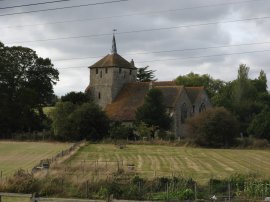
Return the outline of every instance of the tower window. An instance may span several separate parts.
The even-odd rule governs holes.
[[[132,74],[132,70],[130,70],[129,74],[131,75]]]
[[[108,71],[108,68],[105,68],[105,72],[107,75]]]
[[[98,96],[98,98],[101,99],[101,93],[99,91]]]
[[[122,70],[123,69],[119,68],[119,74],[121,74]]]
[[[98,69],[96,69],[96,74],[98,74]]]
[[[100,71],[100,78],[102,78],[102,71]]]

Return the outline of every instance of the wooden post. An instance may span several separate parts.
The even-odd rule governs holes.
[[[194,186],[194,191],[195,197],[195,201],[197,201],[197,185],[195,181]]]
[[[87,179],[86,186],[86,198],[88,198],[89,186],[89,181]]]
[[[229,198],[229,202],[231,202],[231,192],[230,188],[231,190],[230,181],[228,184],[228,192]]]

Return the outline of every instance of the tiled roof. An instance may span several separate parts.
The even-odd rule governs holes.
[[[143,105],[145,96],[149,90],[150,82],[137,82],[135,83],[129,83],[125,85],[119,93],[115,100],[111,104],[107,105],[105,109],[106,113],[111,120],[118,121],[131,121],[135,120],[135,116],[137,108]],[[157,88],[161,90],[164,96],[164,104],[168,107],[174,107],[175,102],[178,96],[183,90],[183,86],[174,86],[172,82],[153,82],[153,87]]]
[[[134,68],[131,63],[126,60],[118,54],[116,53],[113,54],[109,54],[104,57],[100,60],[88,68],[101,68],[108,67],[106,68],[112,67],[129,68],[135,69]]]
[[[162,94],[163,94],[164,102],[165,106],[169,108],[173,108],[175,105],[175,101],[176,103],[177,98],[179,95],[183,90],[183,86],[157,86],[156,88],[160,90],[161,90]]]
[[[130,121],[135,120],[135,113],[138,107],[142,105],[144,101],[144,98],[147,93],[149,89],[149,83],[145,82],[139,83],[129,83],[125,85],[119,93],[115,100],[114,99],[113,103],[106,106],[105,111],[108,116],[111,120],[118,121]]]
[[[185,87],[187,94],[191,102],[191,103],[195,103],[196,100],[200,93],[204,91],[204,87],[202,86],[198,87]]]

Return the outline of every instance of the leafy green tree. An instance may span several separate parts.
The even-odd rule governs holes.
[[[162,129],[166,130],[170,128],[171,123],[171,119],[166,112],[166,108],[164,104],[163,96],[162,92],[158,89],[152,88],[154,89],[150,89],[145,98],[144,103],[142,106],[137,109],[136,114],[136,122],[138,123],[143,122],[149,126],[155,126],[161,129]]]
[[[147,67],[138,68],[137,73],[137,81],[142,82],[146,82],[153,81],[157,80],[155,78],[154,72],[155,74],[155,70],[148,70],[148,67],[150,66],[145,66]]]
[[[100,107],[93,103],[85,103],[81,105],[76,105],[70,102],[59,102],[51,113],[52,119],[53,125],[52,123],[54,133],[56,137],[61,140],[69,141],[74,140],[76,141],[84,139],[91,140],[99,140],[103,138],[108,133],[109,125],[109,121],[105,114]]]
[[[224,147],[228,147],[233,145],[238,134],[238,125],[236,120],[234,116],[228,111],[224,108],[221,107],[209,109],[191,118],[187,121],[188,127],[188,132],[189,130],[188,136],[189,140],[194,141],[195,144],[206,147],[218,147],[216,148]]]
[[[187,87],[200,86],[204,86],[210,98],[211,98],[215,95],[220,92],[221,89],[225,86],[225,82],[221,80],[215,79],[213,79],[210,75],[206,74],[200,75],[192,72],[186,75],[180,76],[178,76],[175,80],[175,81],[177,84],[178,85],[183,85]]]
[[[248,132],[258,138],[263,138],[269,140],[270,140],[270,109],[269,107],[265,107],[261,112],[256,115],[250,124],[248,128]]]
[[[50,102],[53,96],[53,86],[58,80],[58,70],[56,70],[51,62],[48,58],[44,59],[37,56],[36,52],[28,48],[22,47],[8,47],[0,43],[0,101],[0,134],[9,134],[13,132],[18,132],[38,130],[42,129],[42,121],[44,117],[42,107],[46,105]]]
[[[61,97],[61,99],[63,102],[67,102],[68,101],[73,103],[74,104],[81,104],[89,101],[89,99],[85,93],[81,92],[70,92],[65,95]]]
[[[122,124],[118,124],[118,123],[116,124],[112,127],[110,128],[109,133],[111,138],[114,139],[119,140],[136,139],[134,138],[135,136],[133,130],[134,130],[133,127],[124,125]]]
[[[84,139],[91,140],[100,140],[108,134],[109,126],[109,120],[105,114],[99,106],[94,103],[85,103],[79,106],[75,110],[70,116],[72,131],[72,132],[75,136],[74,140],[80,140]]]
[[[66,141],[68,140],[72,140],[74,135],[71,130],[71,128],[72,130],[70,117],[76,108],[76,107],[77,106],[70,102],[58,102],[53,110],[51,111],[50,116],[52,120],[52,127],[54,134],[57,139]]]

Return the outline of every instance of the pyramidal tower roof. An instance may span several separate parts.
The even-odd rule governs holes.
[[[112,43],[112,45],[111,54],[106,55],[106,56],[101,59],[94,64],[89,67],[90,69],[95,68],[107,68],[112,67],[123,68],[132,69],[136,69],[136,67],[134,67],[134,62],[129,62],[117,53],[117,48],[116,43],[115,34],[113,34]]]

